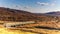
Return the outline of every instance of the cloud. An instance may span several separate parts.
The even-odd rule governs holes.
[[[52,3],[41,2],[37,2],[38,5],[45,6],[54,6],[56,1],[55,1]]]
[[[37,4],[45,6],[43,5],[50,5],[48,3],[38,2],[37,3]]]

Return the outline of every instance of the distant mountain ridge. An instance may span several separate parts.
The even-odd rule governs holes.
[[[56,12],[51,12],[45,13],[46,15],[55,16],[60,16],[60,11],[54,11]]]
[[[60,11],[55,11],[57,12],[49,12],[45,14],[57,15],[60,15]]]

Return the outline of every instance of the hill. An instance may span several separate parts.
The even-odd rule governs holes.
[[[0,7],[0,20],[5,21],[24,21],[35,20],[36,19],[36,15],[33,14],[29,12],[21,10],[12,9],[8,8]]]
[[[46,14],[54,16],[60,16],[60,11],[56,11],[54,12],[50,12],[46,13]]]
[[[26,11],[22,10],[12,9],[8,8],[0,7],[0,20],[3,21],[49,21],[51,18],[51,20],[54,19],[54,16],[51,16],[48,14],[37,13],[33,13]]]

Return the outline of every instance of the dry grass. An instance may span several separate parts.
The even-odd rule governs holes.
[[[43,29],[31,28],[21,28],[21,30],[25,31],[29,32],[27,31],[31,32],[41,34],[60,34],[60,31],[58,30],[53,30]]]
[[[0,27],[0,34],[60,34],[60,31],[58,30],[53,30],[43,29],[39,28],[41,29],[33,28],[19,28],[19,30],[14,30],[16,29],[12,30],[14,29],[9,29],[2,27]]]
[[[22,28],[14,29],[10,29],[4,28],[1,24],[0,27],[0,34],[60,34],[60,31],[58,30],[53,30],[43,29],[39,28],[41,29],[36,28],[32,27],[34,28],[30,28],[29,27],[36,26],[43,25],[43,26],[47,24],[43,23],[45,24],[41,23],[37,23],[39,24],[32,24],[24,25],[24,27],[26,27],[27,25],[28,28]],[[49,24],[51,25],[50,22]],[[48,24],[47,25],[48,27]],[[52,25],[52,27],[53,27],[53,26]]]
[[[26,32],[18,30],[8,30],[5,28],[0,28],[0,34],[34,34],[36,33]]]

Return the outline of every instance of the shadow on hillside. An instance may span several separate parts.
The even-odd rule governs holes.
[[[54,28],[42,26],[35,26],[35,28],[39,28],[51,30],[60,30],[60,28]]]

